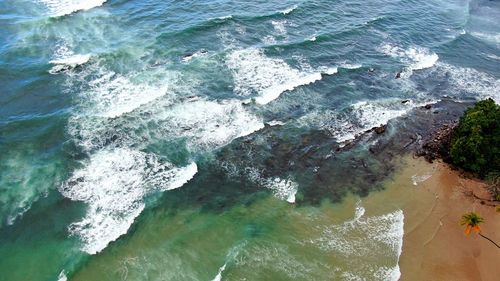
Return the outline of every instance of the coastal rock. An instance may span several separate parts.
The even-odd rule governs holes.
[[[445,99],[431,106],[439,110],[437,114],[431,114],[423,107],[416,107],[409,111],[407,115],[390,120],[387,124],[372,128],[357,135],[354,139],[339,143],[325,130],[295,131],[292,135],[284,126],[267,126],[256,134],[252,134],[238,139],[220,150],[217,157],[223,167],[227,167],[232,180],[254,178],[254,174],[247,171],[259,171],[261,177],[274,178],[280,175],[301,175],[294,179],[300,188],[298,190],[299,198],[295,204],[320,204],[325,198],[337,203],[347,194],[352,193],[362,196],[367,195],[370,191],[378,189],[380,185],[395,169],[394,157],[415,152],[432,159],[440,155],[442,142],[448,139],[447,133],[470,104]],[[444,125],[448,125],[447,130],[438,130]],[[247,191],[251,192],[255,190],[249,187]],[[357,176],[345,177],[353,173]],[[237,169],[231,167],[249,167]]]
[[[375,127],[374,126],[373,131],[378,134],[381,134],[385,132],[387,127],[387,125],[381,125],[383,126]]]
[[[432,134],[429,137],[423,144],[420,149],[417,150],[416,155],[419,156],[423,156],[427,161],[431,162],[437,158],[441,158],[445,161],[448,161],[450,157],[449,152],[450,146],[454,131],[458,124],[457,121],[449,124],[445,124],[439,128]]]

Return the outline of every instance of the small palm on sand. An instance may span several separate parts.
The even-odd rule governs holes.
[[[473,212],[471,212],[462,216],[462,218],[461,225],[465,225],[466,226],[465,233],[467,235],[469,235],[472,230],[485,239],[486,239],[492,243],[497,247],[500,248],[500,246],[497,244],[492,240],[481,233],[481,229],[479,225],[479,224],[484,222],[484,219],[477,214]]]

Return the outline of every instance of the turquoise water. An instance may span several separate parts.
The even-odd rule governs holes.
[[[310,142],[345,143],[361,132],[407,114],[412,108],[447,97],[458,101],[491,97],[500,102],[500,3],[496,1],[356,1],[203,1],[5,0],[0,3],[0,271],[3,280],[203,280],[398,280],[400,272],[397,263],[401,251],[403,215],[397,208],[364,214],[363,206],[350,196],[363,196],[380,187],[370,182],[370,175],[352,177],[350,158],[367,155],[364,146],[338,155],[329,146],[313,147]],[[384,163],[367,159],[373,173],[384,174]],[[344,205],[337,204],[347,195]]]

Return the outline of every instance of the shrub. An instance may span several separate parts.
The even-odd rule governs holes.
[[[461,119],[452,139],[450,153],[453,164],[466,170],[476,173],[483,178],[488,173],[500,171],[500,106],[495,103],[492,99],[488,99],[479,102],[474,106],[466,110],[464,115]]]

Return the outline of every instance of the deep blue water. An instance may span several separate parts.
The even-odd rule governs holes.
[[[151,255],[183,266],[167,269],[176,274],[129,277],[148,269],[130,269],[130,276],[116,273],[117,269],[95,266],[96,257],[116,252],[117,263],[128,249],[136,247],[142,229],[149,229],[161,221],[172,223],[181,218],[186,219],[178,227],[196,235],[185,244],[200,240],[207,244],[195,221],[197,216],[222,227],[217,233],[237,249],[252,249],[252,242],[225,234],[223,227],[236,227],[251,214],[225,218],[204,218],[213,214],[231,214],[240,207],[273,198],[278,202],[306,202],[304,177],[292,168],[270,176],[260,168],[224,155],[228,146],[246,136],[255,136],[263,146],[271,146],[271,140],[260,134],[265,125],[276,129],[281,138],[293,143],[301,134],[318,130],[341,143],[368,129],[405,114],[414,107],[448,97],[458,101],[491,97],[500,102],[500,1],[435,0],[427,1],[346,0],[332,1],[157,1],[2,0],[0,4],[0,274],[7,280],[56,280],[65,274],[71,279],[117,280],[124,277],[133,280],[198,280],[216,275],[219,259],[236,251],[193,248],[188,256],[175,256],[185,245],[172,246],[162,255]],[[284,275],[263,267],[255,277],[261,280],[308,280],[300,275]],[[246,237],[261,234],[250,222],[241,226]],[[84,274],[85,268],[110,273],[101,277]],[[256,147],[248,158],[269,157]],[[174,242],[183,240],[183,232],[164,239]],[[208,251],[219,258],[207,262],[204,251]],[[277,241],[284,230],[280,227],[271,241]],[[133,264],[153,264],[139,258]],[[236,273],[226,280],[243,280]],[[268,226],[274,223],[263,218],[261,223]],[[186,215],[187,210],[197,210],[198,214]],[[327,275],[318,274],[315,278],[319,281]],[[188,197],[182,193],[202,195]]]

